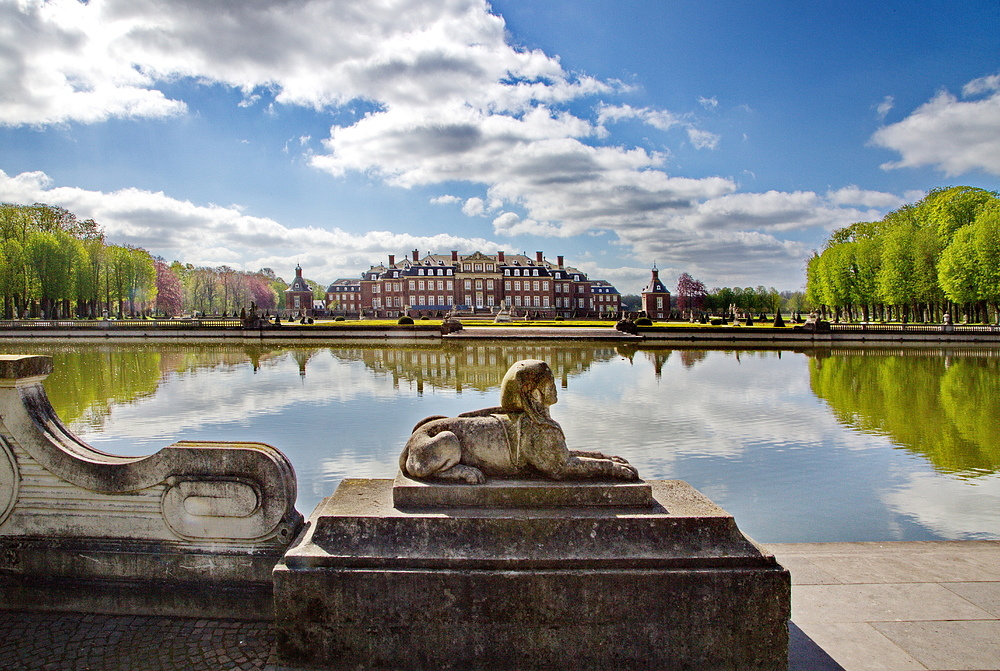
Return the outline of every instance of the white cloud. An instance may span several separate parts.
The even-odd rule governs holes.
[[[494,219],[493,224],[494,234],[503,236],[532,235],[547,237],[557,237],[562,234],[562,230],[548,222],[540,222],[533,219],[523,219],[514,212],[504,212]]]
[[[888,95],[877,105],[874,108],[880,120],[885,118],[889,111],[893,110],[894,104],[894,97]]]
[[[716,149],[721,138],[719,135],[707,131],[694,128],[688,128],[687,131],[689,140],[696,149]]]
[[[471,197],[465,201],[462,207],[462,211],[466,216],[473,217],[479,216],[483,214],[485,210],[485,204],[482,198],[476,197]]]
[[[855,184],[835,191],[831,191],[826,194],[827,201],[837,206],[850,205],[858,205],[870,208],[891,209],[900,207],[908,200],[918,200],[923,197],[922,193],[914,198],[905,199],[889,193],[859,189]]]
[[[970,97],[992,91],[996,91],[1000,90],[1000,73],[992,75],[986,76],[971,81],[964,86],[962,92],[964,97]]]
[[[719,103],[716,97],[714,96],[710,98],[700,97],[699,96],[698,101],[705,109],[714,110],[718,108]]]
[[[631,119],[636,119],[657,129],[666,131],[679,124],[683,123],[683,119],[666,110],[655,110],[648,108],[635,108],[629,105],[611,105],[601,104],[598,108],[598,123],[604,125],[605,123]]]
[[[179,79],[239,88],[246,106],[272,96],[277,105],[303,105],[322,111],[362,100],[367,113],[332,127],[319,152],[306,152],[311,165],[338,177],[352,171],[404,188],[460,182],[483,186],[482,197],[437,196],[432,204],[459,204],[470,217],[495,212],[493,234],[560,237],[611,232],[610,243],[628,247],[640,258],[668,259],[678,268],[696,266],[721,277],[745,260],[776,258],[801,267],[806,245],[776,237],[783,232],[821,232],[859,220],[877,218],[892,197],[850,188],[822,196],[808,192],[736,193],[737,183],[725,177],[684,178],[666,173],[667,152],[607,143],[604,125],[632,118],[660,130],[682,130],[693,148],[715,149],[721,137],[696,126],[691,116],[650,108],[599,103],[593,122],[567,112],[568,102],[625,91],[627,86],[566,72],[557,57],[509,45],[503,20],[482,0],[388,0],[373,4],[366,0],[212,3],[189,0],[92,0],[86,4],[71,0],[0,0],[0,82],[0,124],[95,122],[115,116],[160,116],[185,113],[184,102],[168,99],[156,87]],[[361,236],[310,228],[290,229],[273,220],[248,216],[237,208],[195,204],[135,188],[106,193],[48,185],[43,174],[28,173],[0,180],[0,188],[18,191],[17,202],[49,201],[100,221],[114,238],[197,264],[242,256],[244,267],[277,266],[300,259],[330,275],[353,275],[364,263],[416,247],[435,250],[493,248],[494,242],[445,236],[419,238],[378,231]],[[987,77],[967,85],[971,92],[988,90],[994,83]],[[717,108],[715,97],[698,99],[705,109]],[[289,141],[310,146],[311,137],[297,136]]]
[[[269,266],[280,272],[301,261],[309,276],[323,283],[342,277],[354,277],[367,266],[384,260],[388,254],[406,253],[414,248],[446,252],[453,249],[468,253],[477,249],[499,249],[496,242],[481,238],[467,238],[451,235],[419,236],[381,231],[371,231],[358,235],[335,228],[329,230],[310,227],[289,228],[271,219],[245,215],[239,206],[200,205],[171,198],[163,193],[129,188],[109,193],[67,187],[55,187],[48,176],[41,172],[24,173],[10,177],[0,170],[0,202],[29,203],[44,202],[65,207],[81,218],[93,218],[103,226],[111,243],[141,246],[170,260],[177,259],[197,265],[217,266],[224,263],[247,271]]]
[[[901,121],[879,129],[872,137],[872,144],[897,151],[901,154],[901,160],[882,164],[883,169],[911,167],[934,166],[948,176],[955,176],[979,170],[1000,176],[1000,74],[970,81],[962,91],[968,96],[994,91],[988,98],[972,101],[961,101],[946,91],[942,91]]]

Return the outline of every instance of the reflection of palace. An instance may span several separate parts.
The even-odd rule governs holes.
[[[564,263],[564,256],[558,256],[555,264],[547,260],[540,251],[533,257],[507,253],[459,255],[455,250],[449,255],[426,254],[422,259],[415,249],[410,257],[397,262],[394,255],[389,256],[388,265],[373,266],[358,279],[339,279],[328,286],[326,298],[327,310],[334,314],[363,314],[379,317],[395,317],[405,313],[413,317],[433,316],[453,310],[461,312],[492,311],[507,307],[520,314],[530,313],[542,317],[586,317],[616,314],[622,309],[619,291],[605,280],[590,280],[585,273]]]
[[[505,373],[512,364],[523,359],[540,359],[547,362],[564,389],[568,384],[568,378],[587,371],[593,363],[605,361],[619,355],[614,347],[596,347],[592,344],[543,346],[528,344],[506,344],[444,345],[434,347],[348,348],[331,348],[331,352],[337,359],[361,361],[370,369],[378,373],[391,375],[394,383],[408,382],[414,385],[418,393],[423,393],[425,387],[462,391],[467,388],[484,391],[498,388]]]

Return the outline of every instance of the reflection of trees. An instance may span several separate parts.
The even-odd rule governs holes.
[[[939,470],[974,474],[1000,471],[1000,358],[1000,351],[990,349],[930,351],[926,350],[885,350],[836,351],[809,360],[812,391],[828,403],[839,421],[861,430],[885,434],[905,448],[925,456]]]
[[[10,354],[39,354],[53,357],[54,370],[45,383],[46,392],[60,418],[66,423],[85,422],[96,428],[102,426],[115,405],[129,404],[154,394],[164,376],[180,374],[210,369],[228,369],[251,362],[257,367],[284,350],[266,350],[253,346],[194,346],[159,344],[154,347],[144,344],[54,344],[46,343],[27,345],[5,343],[3,351]]]
[[[547,362],[564,388],[568,385],[568,378],[587,370],[596,361],[606,361],[618,355],[614,346],[599,346],[592,343],[543,345],[535,343],[487,341],[473,344],[448,344],[433,346],[360,347],[353,349],[334,347],[329,350],[338,359],[359,361],[375,372],[392,376],[395,385],[404,380],[414,383],[418,393],[423,393],[424,387],[456,390],[460,392],[467,388],[485,391],[498,388],[503,376],[512,364],[523,359],[539,359]]]

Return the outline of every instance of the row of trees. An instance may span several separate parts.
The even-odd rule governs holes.
[[[957,317],[960,311],[968,321],[988,321],[1000,313],[1000,193],[966,186],[933,189],[924,199],[891,212],[878,222],[860,222],[833,232],[821,253],[814,255],[807,267],[807,300],[838,319],[940,321],[946,311]]]
[[[4,318],[27,316],[54,318],[74,316],[96,317],[105,311],[123,313],[149,308],[156,296],[156,276],[153,260],[145,250],[132,247],[106,244],[103,233],[93,220],[79,221],[73,214],[62,208],[39,204],[28,206],[1,203],[0,208],[0,298]]]
[[[701,312],[724,314],[734,311],[748,314],[775,313],[785,309],[794,311],[803,309],[794,299],[799,296],[789,292],[780,293],[773,287],[767,288],[763,286],[742,288],[738,287],[713,288],[710,292],[702,282],[693,278],[687,273],[683,273],[679,276],[676,291],[676,308],[684,317]]]
[[[158,310],[168,315],[175,315],[184,312],[199,312],[203,314],[237,314],[253,302],[261,311],[271,311],[277,307],[279,298],[288,285],[268,267],[256,272],[239,271],[225,265],[214,268],[195,266],[174,261],[170,266],[162,262],[158,268],[162,276],[158,283],[162,295],[166,290],[170,299],[165,296],[157,302]]]
[[[170,316],[196,311],[207,314],[236,313],[253,302],[262,310],[274,310],[287,285],[268,268],[252,274],[225,266],[210,268],[175,262],[168,265],[163,259],[152,257],[146,250],[125,245],[107,245],[103,230],[91,219],[81,221],[65,208],[42,204],[23,205],[0,203],[0,310],[4,318],[38,317],[47,319],[159,314]]]

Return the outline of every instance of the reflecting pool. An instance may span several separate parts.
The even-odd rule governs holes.
[[[288,454],[300,480],[298,508],[306,514],[345,477],[394,477],[399,453],[413,425],[426,415],[456,413],[498,404],[498,385],[509,364],[526,357],[549,361],[560,385],[560,397],[551,414],[563,426],[570,448],[602,450],[627,457],[646,478],[686,480],[735,515],[740,528],[761,542],[1000,539],[1000,349],[892,349],[714,350],[575,344],[478,342],[467,344],[373,346],[360,343],[318,347],[131,345],[4,345],[4,352],[51,354],[56,368],[45,385],[57,411],[77,434],[101,451],[131,455],[149,454],[177,440],[242,440],[268,442]]]

